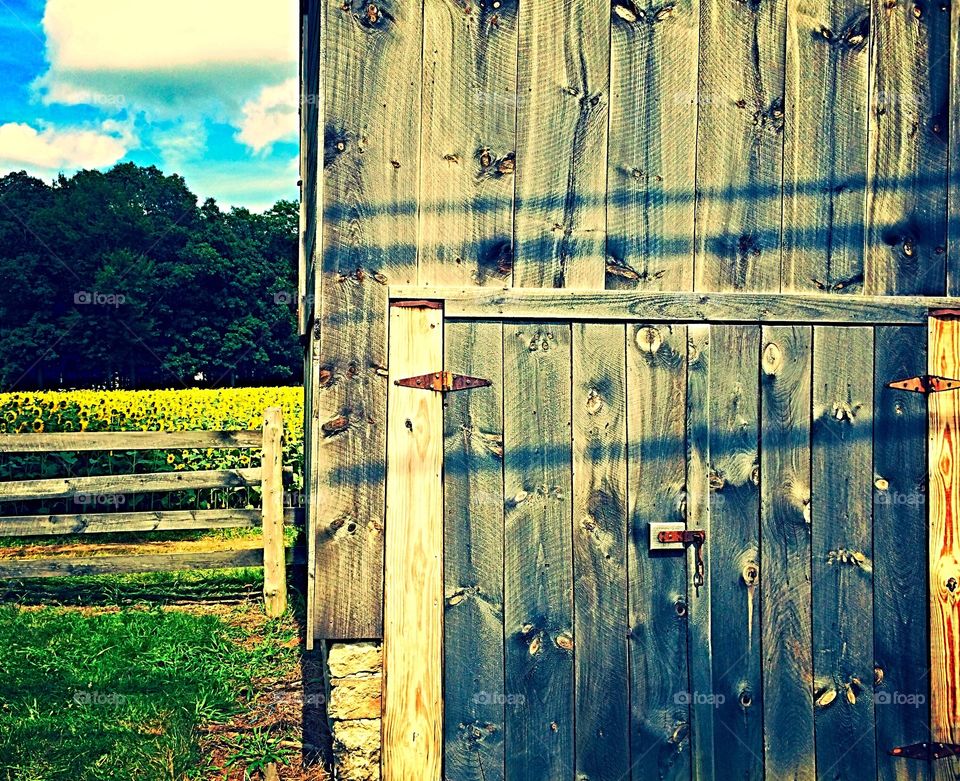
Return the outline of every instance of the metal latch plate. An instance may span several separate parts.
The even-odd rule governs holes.
[[[650,532],[649,551],[682,551],[686,548],[682,538],[682,533],[686,530],[686,526],[684,522],[650,522],[649,527]],[[667,532],[673,534],[681,534],[681,540],[674,542],[666,542],[659,540],[660,532]]]

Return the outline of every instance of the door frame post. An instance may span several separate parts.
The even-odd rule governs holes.
[[[443,370],[443,304],[427,301],[394,302],[389,311],[385,548],[384,597],[382,778],[386,781],[440,781],[443,750],[442,652],[443,642],[443,395],[433,390],[397,385],[399,379]]]
[[[960,743],[960,449],[960,391],[932,393],[928,395],[929,552],[930,688],[931,739],[938,742]],[[928,323],[928,372],[932,375],[960,377],[960,310],[937,310],[930,312]]]

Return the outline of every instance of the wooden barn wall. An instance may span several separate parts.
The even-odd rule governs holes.
[[[909,0],[696,0],[643,4],[628,0],[558,0],[520,3],[516,0],[303,0],[308,40],[306,78],[322,111],[304,111],[305,193],[316,192],[305,213],[307,279],[316,269],[315,302],[307,292],[303,327],[308,344],[309,488],[316,570],[316,637],[373,638],[382,633],[387,288],[398,284],[781,291],[890,294],[940,294],[960,291],[960,247],[955,215],[959,203],[958,111],[950,109],[957,82],[957,4]]]

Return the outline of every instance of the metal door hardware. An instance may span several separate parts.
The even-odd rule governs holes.
[[[662,522],[650,524],[650,551],[659,551],[683,550],[690,545],[694,546],[695,560],[695,570],[693,580],[693,586],[697,589],[704,585],[705,566],[702,553],[702,549],[706,539],[706,532],[702,530],[687,530],[683,522]]]
[[[941,376],[924,374],[918,376],[886,383],[889,388],[925,394],[954,390],[960,388],[960,380]]]
[[[412,377],[396,380],[394,385],[435,391],[443,393],[454,391],[458,391],[481,387],[492,386],[492,381],[488,379],[465,376],[444,371],[440,371]]]
[[[951,743],[927,742],[913,744],[894,748],[889,751],[891,756],[930,761],[951,756],[960,756],[960,745]]]

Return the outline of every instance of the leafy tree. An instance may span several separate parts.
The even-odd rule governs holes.
[[[261,215],[238,207],[225,212],[210,198],[200,206],[182,177],[127,163],[106,172],[82,171],[48,184],[19,171],[0,178],[0,390],[109,385],[136,387],[299,382],[302,371],[302,354],[298,344],[294,306],[289,293],[297,288],[298,204],[283,200]]]

